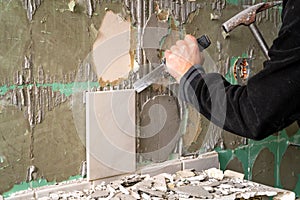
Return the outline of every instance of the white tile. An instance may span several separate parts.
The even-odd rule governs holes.
[[[177,160],[164,161],[166,162],[154,164],[146,166],[140,169],[140,173],[143,174],[148,174],[152,176],[157,175],[163,173],[168,173],[172,174],[178,171],[182,170],[182,164],[180,160],[176,159]]]
[[[35,196],[36,198],[49,197],[51,193],[56,193],[60,191],[68,192],[81,191],[85,189],[90,189],[91,183],[87,181],[81,181],[83,182],[76,181],[73,183],[64,184],[49,186],[47,186],[43,188],[37,188],[35,191]]]
[[[205,170],[211,168],[218,168],[219,170],[220,166],[218,157],[218,153],[216,152],[210,152],[208,153],[199,155],[197,158],[191,159],[182,159],[183,170],[186,169],[195,169],[196,171],[200,171]]]
[[[87,131],[87,136],[86,140],[87,144],[87,180],[94,180],[126,173],[134,172],[136,164],[136,137],[135,130],[136,126],[135,119],[135,90],[119,90],[117,91],[113,91],[95,92],[87,93],[86,123]]]
[[[24,194],[17,194],[17,193],[12,195],[11,197],[7,198],[4,199],[6,200],[22,200],[26,199],[27,200],[34,199],[34,191],[24,191]]]

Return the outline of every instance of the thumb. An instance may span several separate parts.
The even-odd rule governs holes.
[[[168,59],[172,52],[170,50],[166,50],[165,53],[165,58],[167,58]]]

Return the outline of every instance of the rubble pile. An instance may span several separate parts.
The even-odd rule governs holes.
[[[214,168],[200,172],[189,170],[179,171],[174,174],[163,173],[152,177],[149,175],[140,175],[136,174],[127,176],[109,183],[102,182],[98,185],[91,185],[90,189],[82,190],[84,191],[64,192],[62,191],[49,194],[49,197],[38,198],[42,200],[77,199],[81,199],[100,200],[104,199],[121,200],[132,200],[139,199],[152,200],[167,199],[171,200],[198,199],[235,199],[240,198],[247,199],[258,196],[273,196],[277,195],[276,190],[272,190],[272,188],[245,180],[238,177],[224,174],[221,170]]]

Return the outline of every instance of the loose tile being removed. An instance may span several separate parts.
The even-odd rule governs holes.
[[[136,169],[136,158],[135,113],[135,90],[119,90],[117,91],[113,91],[91,92],[87,93],[86,122],[86,136],[87,178],[89,180],[94,180],[126,173],[134,173]]]
[[[221,179],[215,179],[215,174],[223,174],[223,171],[213,168],[203,171],[186,170],[183,172],[178,172],[175,174],[171,174],[163,173],[154,177],[147,175],[140,175],[136,174],[125,176],[117,180],[107,183],[103,182],[97,185],[91,185],[89,189],[84,189],[80,191],[66,192],[63,191],[52,193],[45,197],[37,198],[40,199],[46,200],[55,199],[113,199],[118,200],[129,199],[153,199],[157,200],[162,199],[215,199],[231,200],[238,199],[251,199],[259,197],[272,197],[276,200],[283,199],[295,199],[295,194],[289,191],[270,187],[235,177],[231,178],[225,176]]]

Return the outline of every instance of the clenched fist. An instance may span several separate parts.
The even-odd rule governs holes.
[[[176,45],[173,45],[170,49],[165,51],[165,55],[167,68],[170,74],[179,82],[181,78],[192,66],[197,64],[202,65],[203,65],[204,61],[204,57],[202,53],[200,51],[198,46],[197,39],[191,35],[186,35],[184,39],[185,40],[180,40],[176,42]]]

